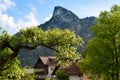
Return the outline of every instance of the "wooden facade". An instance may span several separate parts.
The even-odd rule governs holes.
[[[55,58],[56,57],[48,56],[49,57],[44,56],[40,56],[37,61],[34,67],[35,71],[35,74],[39,77],[35,80],[46,80],[44,79],[51,76],[49,76],[50,74],[49,70],[50,66],[51,66],[55,67],[55,63],[56,64],[54,60]],[[54,70],[54,69],[53,68],[53,70]]]
[[[46,78],[50,78],[52,80],[54,79],[55,80],[56,73],[55,75],[56,72],[59,68],[59,66],[56,66],[55,59],[55,57],[51,56],[40,56],[37,61],[34,67],[34,69],[38,70],[34,73],[37,75],[38,75],[38,79],[35,80],[45,80]],[[69,80],[90,80],[86,77],[83,76],[85,76],[80,70],[78,66],[73,62],[72,62],[70,66],[63,68],[61,69],[65,70],[65,71],[69,76]],[[78,59],[79,62],[81,59]]]

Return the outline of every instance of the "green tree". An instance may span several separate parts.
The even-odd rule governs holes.
[[[26,66],[23,68],[21,69],[24,71],[24,75],[23,77],[22,75],[20,80],[35,80],[38,76],[35,75],[35,72],[31,72],[31,73],[26,71],[26,69],[33,69],[31,67],[27,66]]]
[[[24,77],[24,73],[22,69],[20,68],[19,67],[19,60],[17,58],[13,59],[13,60],[8,62],[4,67],[1,71],[0,69],[0,80],[12,80],[10,79],[15,80],[20,80],[23,75]]]
[[[50,80],[50,78],[46,78],[45,80]]]
[[[58,69],[56,73],[56,76],[57,80],[69,80],[69,77],[66,72],[62,69]]]
[[[105,80],[120,80],[119,75],[120,77],[120,6],[116,5],[114,5],[111,9],[110,11],[105,11],[101,12],[99,16],[96,20],[96,24],[91,28],[92,30],[95,34],[95,38],[94,38],[88,42],[86,49],[83,53],[84,60],[80,63],[80,66],[84,72],[95,80],[95,79],[97,80],[101,78]]]
[[[31,73],[33,74],[27,73],[25,73],[24,76],[22,76],[20,80],[35,80],[36,77],[35,74]]]
[[[7,65],[8,65],[12,66],[13,65],[8,63],[8,62],[13,60],[18,56],[20,48],[21,49],[27,49],[32,50],[39,46],[43,46],[53,50],[58,59],[58,61],[65,61],[67,62],[75,60],[73,61],[75,61],[77,56],[79,56],[76,53],[77,47],[83,44],[83,42],[82,38],[79,38],[81,37],[75,35],[75,33],[70,30],[66,29],[65,30],[61,30],[57,28],[56,28],[52,30],[49,29],[45,31],[37,27],[33,27],[29,28],[23,29],[17,34],[12,36],[8,35],[6,31],[5,31],[1,34],[0,35],[0,72],[2,72],[4,71],[4,67]],[[9,70],[7,67],[6,70]],[[1,75],[0,75],[1,78],[3,76]]]
[[[3,48],[3,44],[4,44],[4,46],[7,45],[7,42],[6,42],[7,40],[10,41],[11,38],[12,37],[8,35],[6,31],[3,31],[3,33],[2,34],[0,34],[0,65],[1,65],[1,63],[6,63],[4,65],[0,66],[0,80],[9,80],[12,79],[12,80],[16,80],[16,79],[18,80],[21,79],[21,76],[23,76],[24,74],[23,70],[22,70],[19,68],[19,64],[20,64],[19,60],[17,59],[17,56],[14,58],[11,59],[11,56],[10,55],[14,52],[7,46],[5,48]],[[8,57],[9,59],[7,59]],[[6,61],[6,59],[8,60]],[[4,62],[5,60],[6,62]],[[8,39],[6,40],[6,39]],[[9,57],[8,56],[9,56]]]
[[[74,32],[68,29],[60,30],[59,28],[49,29],[45,31],[44,31],[41,29],[37,27],[32,27],[30,28],[24,29],[20,31],[21,43],[22,44],[24,44],[20,46],[25,49],[34,49],[39,46],[43,46],[53,50],[55,55],[57,58],[57,60],[60,64],[64,62],[69,63],[71,61],[75,61],[78,56],[77,49],[80,46],[84,43],[81,37],[77,36],[76,36]]]

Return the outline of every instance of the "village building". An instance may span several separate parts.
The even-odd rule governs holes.
[[[55,57],[53,56],[40,56],[37,61],[34,67],[35,71],[36,69],[35,74],[38,75],[38,79],[35,80],[45,80],[46,78],[55,79],[56,73],[56,72],[59,68],[60,67],[56,65],[57,63],[55,61]],[[73,62],[67,67],[61,69],[64,69],[62,70],[66,70],[65,71],[68,75],[69,76],[69,80],[89,80],[87,78],[85,79],[84,75],[83,74],[80,70],[78,66]]]
[[[36,80],[45,80],[45,78],[51,78],[55,77],[51,75],[56,65],[55,60],[54,62],[55,58],[56,57],[50,56],[40,56],[37,61],[34,67],[34,69],[38,70],[34,72],[36,73],[34,74],[38,75],[38,79]]]
[[[68,75],[69,76],[69,80],[83,80],[82,77],[83,79],[83,74],[78,67],[73,61],[68,67],[62,68]],[[60,68],[57,66],[56,66],[52,74],[52,75],[56,75],[56,71]]]

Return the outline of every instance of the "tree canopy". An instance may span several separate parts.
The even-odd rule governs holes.
[[[9,71],[8,73],[12,73],[11,72],[8,67],[10,66],[11,70],[12,69],[16,67],[12,67],[15,63],[17,67],[18,67],[19,62],[17,60],[19,59],[16,59],[19,53],[19,50],[22,49],[27,49],[32,50],[39,46],[43,46],[53,50],[55,54],[58,59],[59,62],[64,61],[68,62],[76,59],[77,55],[77,47],[83,44],[83,41],[81,37],[74,35],[76,34],[72,31],[67,29],[63,30],[61,30],[57,28],[55,28],[51,30],[50,29],[46,30],[45,31],[37,27],[30,27],[32,28],[21,29],[19,33],[11,36],[5,31],[1,34],[0,35],[0,73],[0,77],[3,77],[2,73],[5,74],[6,72],[4,73],[5,69],[7,71],[7,70]],[[9,75],[13,78],[12,74]],[[9,79],[9,78],[11,79],[10,77],[6,77]],[[23,74],[21,73],[22,74],[17,74],[19,75]],[[18,69],[16,70],[20,71]],[[30,53],[25,53],[28,54]],[[6,66],[7,64],[7,68]]]
[[[111,9],[110,11],[102,11],[99,16],[96,20],[96,24],[91,28],[95,35],[95,38],[94,38],[88,42],[86,49],[83,53],[84,59],[80,64],[81,67],[84,72],[95,80],[101,79],[101,78],[105,80],[119,80],[120,72],[120,6],[116,5],[114,5]]]

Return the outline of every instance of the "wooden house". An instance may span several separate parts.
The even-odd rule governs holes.
[[[80,70],[78,66],[73,62],[72,62],[70,66],[63,68],[62,69],[68,74],[69,78],[69,80],[83,80],[83,74]],[[60,68],[57,66],[56,66],[52,74],[52,75],[56,75],[56,71]]]
[[[54,62],[55,58],[56,57],[50,56],[40,56],[37,61],[34,67],[35,71],[36,69],[35,74],[38,75],[38,79],[36,80],[45,80],[45,78],[51,78],[54,76],[52,75],[51,75],[56,65],[55,60]]]
[[[36,73],[34,74],[38,75],[38,79],[36,80],[45,80],[46,78],[50,78],[51,80],[55,80],[56,72],[59,68],[60,67],[56,66],[55,57],[53,56],[40,56],[37,61],[34,67],[35,70],[38,70],[34,72]],[[70,66],[69,66],[61,69],[65,70],[65,71],[68,75],[69,76],[69,80],[89,80],[85,77],[84,77],[83,73],[82,73],[77,65],[73,62],[72,62]],[[82,60],[80,59],[79,59],[77,60]]]

